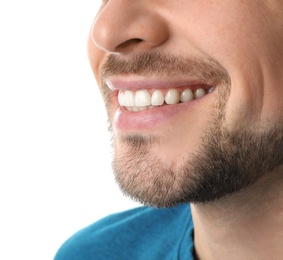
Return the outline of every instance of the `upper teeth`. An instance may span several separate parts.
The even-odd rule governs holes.
[[[152,94],[147,90],[145,89],[134,92],[129,90],[123,91],[119,91],[118,96],[118,101],[121,106],[125,106],[128,110],[133,111],[138,111],[157,106],[160,106],[164,104],[164,101],[167,104],[177,104],[180,102],[184,103],[192,100],[200,98],[208,93],[212,92],[215,89],[212,87],[207,91],[202,88],[199,88],[193,92],[191,89],[184,89],[181,93],[176,89],[169,89],[164,96],[163,92],[161,90],[157,89],[152,92]]]

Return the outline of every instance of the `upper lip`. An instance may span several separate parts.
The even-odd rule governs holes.
[[[105,82],[108,87],[113,91],[124,90],[129,90],[136,91],[142,89],[167,89],[180,87],[184,87],[189,88],[193,90],[199,87],[207,88],[207,89],[211,87],[216,85],[211,82],[206,82],[198,80],[188,79],[166,79],[158,80],[141,77],[116,77],[114,78],[109,78],[105,79]]]

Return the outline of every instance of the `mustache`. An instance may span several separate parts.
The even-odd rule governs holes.
[[[197,57],[189,58],[168,54],[161,52],[148,52],[138,54],[125,58],[118,54],[110,54],[107,58],[101,69],[102,79],[113,76],[124,76],[128,75],[149,76],[158,76],[175,77],[182,76],[203,81],[205,82],[213,80],[213,82],[223,82],[228,83],[231,81],[228,73],[222,65],[212,58],[206,59]]]

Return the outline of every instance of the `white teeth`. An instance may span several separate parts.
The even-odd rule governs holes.
[[[161,90],[155,90],[152,95],[151,100],[151,105],[156,106],[164,105],[163,104],[165,99],[163,94]]]
[[[180,100],[180,98],[179,91],[175,89],[170,89],[167,93],[165,97],[165,102],[168,104],[178,104]]]
[[[135,106],[135,97],[132,91],[127,90],[127,91],[124,92],[123,98],[124,106],[131,107],[131,106]]]
[[[118,96],[118,101],[120,105],[121,106],[125,106],[124,101],[124,93],[121,91],[119,91]]]
[[[197,99],[203,97],[206,93],[204,89],[200,88],[198,89],[194,92],[195,99],[196,98]]]
[[[180,97],[180,101],[184,103],[194,99],[194,95],[192,91],[189,89],[187,89],[182,92]]]
[[[135,95],[135,106],[143,107],[146,106],[150,106],[151,104],[151,96],[147,90],[138,90]]]
[[[135,92],[128,90],[123,91],[119,91],[118,96],[118,101],[120,106],[124,106],[128,110],[134,112],[142,111],[157,106],[161,106],[165,103],[171,105],[177,104],[180,102],[185,103],[190,101],[194,99],[198,99],[209,93],[213,92],[215,89],[215,87],[210,87],[207,91],[202,88],[199,88],[193,92],[191,89],[184,89],[181,94],[177,89],[169,89],[164,97],[164,93],[165,91],[160,89],[154,90],[151,95],[148,90],[144,89],[145,90],[139,90]]]

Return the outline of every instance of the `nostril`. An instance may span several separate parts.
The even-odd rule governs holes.
[[[142,39],[138,38],[133,38],[131,39],[130,39],[120,44],[115,48],[118,50],[120,50],[125,49],[131,46],[131,45],[135,45],[143,41]]]
[[[138,38],[133,38],[135,39],[131,39],[136,42],[137,42],[137,43],[142,41],[142,39]]]

